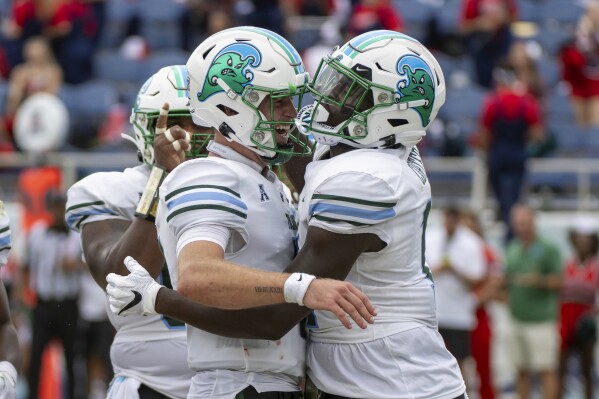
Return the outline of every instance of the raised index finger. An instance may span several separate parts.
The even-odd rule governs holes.
[[[162,134],[165,132],[167,125],[168,114],[169,108],[169,104],[165,102],[160,111],[160,114],[157,121],[155,134]]]

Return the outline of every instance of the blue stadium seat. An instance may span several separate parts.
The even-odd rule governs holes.
[[[164,49],[181,47],[182,41],[182,32],[180,19],[185,10],[181,3],[173,0],[141,0],[139,10],[139,14],[141,25],[141,34],[147,41],[152,50]]]
[[[184,65],[186,64],[190,54],[181,50],[161,50],[150,55],[145,61],[143,71],[144,81],[163,67],[173,65]]]
[[[458,120],[461,118],[468,118],[477,120],[479,118],[482,111],[482,105],[489,91],[476,85],[471,85],[463,88],[448,89],[446,97],[445,105],[441,108],[440,113],[446,120]]]
[[[460,19],[461,9],[461,0],[446,0],[444,5],[437,9],[437,18],[439,23],[439,27],[442,32],[453,32],[457,31]]]
[[[543,4],[540,8],[540,20],[546,22],[554,19],[563,25],[575,25],[584,11],[583,7],[576,2],[571,0],[561,0],[559,1],[551,1]]]
[[[77,97],[79,101],[79,110],[82,115],[89,118],[103,120],[111,106],[118,102],[118,93],[112,82],[97,80],[93,80],[75,86]]]
[[[124,81],[133,82],[143,82],[145,79],[145,61],[134,61],[126,58],[117,50],[105,50],[99,52],[94,55],[94,74],[96,78],[120,82]]]
[[[8,87],[8,82],[6,81],[0,81],[0,114],[4,114],[6,106],[7,101]]]
[[[438,9],[420,0],[393,0],[392,3],[395,9],[406,23],[426,23]]]
[[[548,93],[547,98],[547,102],[545,106],[545,116],[548,126],[564,124],[575,124],[574,112],[571,103],[570,99],[568,94],[560,89],[556,89]]]
[[[522,0],[518,2],[518,14],[519,20],[523,21],[536,22],[540,22],[541,9],[544,5],[536,1],[532,0]]]
[[[547,124],[547,129],[551,131],[555,136],[557,144],[556,156],[581,156],[585,152],[588,139],[590,132],[586,129],[578,127],[574,122],[552,122]]]
[[[550,57],[544,56],[536,60],[537,69],[539,73],[544,84],[548,87],[555,87],[555,85],[561,81],[561,67],[558,61],[555,57]]]
[[[126,34],[127,27],[130,21],[139,11],[139,3],[137,2],[117,0],[107,0],[105,22],[99,42],[100,48],[117,48],[121,43]]]
[[[538,33],[534,38],[535,41],[539,43],[546,53],[552,56],[557,55],[563,46],[570,40],[571,40],[572,34],[569,33],[568,30],[560,27],[553,27],[549,28],[541,26]]]

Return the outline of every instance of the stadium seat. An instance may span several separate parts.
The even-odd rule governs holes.
[[[546,54],[550,56],[555,56],[559,53],[561,49],[572,37],[569,29],[558,27],[544,27],[542,25],[537,34],[533,39],[540,44]]]
[[[184,65],[186,64],[190,54],[181,50],[161,50],[150,55],[146,60],[143,67],[143,71],[144,81],[163,67],[173,65]]]
[[[125,81],[132,82],[143,82],[145,79],[145,74],[144,61],[136,61],[127,59],[117,50],[103,50],[95,54],[94,59],[94,74],[96,78],[106,80],[117,82],[121,82]]]
[[[536,62],[537,69],[545,86],[550,87],[555,87],[561,80],[562,73],[561,72],[561,67],[555,57],[550,57],[544,56],[539,58]]]
[[[8,82],[6,81],[0,81],[0,114],[4,114],[7,102],[8,86]]]
[[[440,32],[456,32],[458,29],[458,25],[460,20],[461,6],[461,0],[446,0],[444,5],[442,7],[438,8],[436,13],[439,24]]]
[[[401,17],[406,24],[413,23],[418,23],[423,24],[427,22],[437,10],[438,8],[419,0],[393,0],[392,2],[393,6],[401,16]]]
[[[441,109],[439,114],[447,120],[456,120],[460,118],[468,118],[477,120],[479,118],[482,111],[482,105],[488,93],[488,91],[474,84],[461,88],[448,89],[445,104]]]
[[[583,14],[584,10],[582,6],[576,2],[571,0],[560,0],[558,1],[551,1],[543,4],[540,8],[540,20],[546,22],[553,20],[557,21],[562,25],[575,25],[582,14]]]
[[[540,22],[541,9],[543,5],[536,1],[532,0],[522,0],[518,2],[518,16],[519,20],[523,21],[534,22]]]
[[[141,34],[146,40],[151,50],[156,50],[181,47],[182,43],[182,31],[180,19],[182,15],[185,11],[181,3],[173,0],[141,0],[139,11]]]

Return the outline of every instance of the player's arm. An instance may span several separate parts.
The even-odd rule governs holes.
[[[81,241],[86,262],[94,279],[103,289],[106,285],[106,276],[110,273],[125,275],[129,273],[123,263],[126,256],[132,256],[142,262],[152,277],[157,277],[164,264],[164,259],[160,250],[156,236],[156,230],[153,222],[137,218],[132,222],[115,219],[94,222],[85,224],[81,233]]]
[[[21,365],[21,354],[17,336],[17,332],[12,322],[10,315],[9,304],[4,284],[0,284],[0,361],[8,361],[18,370]]]
[[[106,276],[110,273],[124,275],[129,274],[123,263],[126,256],[132,256],[144,265],[154,279],[158,276],[164,265],[164,259],[159,247],[154,221],[140,218],[135,218],[132,222],[127,220],[113,219],[92,222],[85,224],[82,229],[81,238],[84,255],[94,279],[104,289],[106,285]],[[170,132],[173,138],[179,142],[179,150],[175,149],[173,143],[163,134],[158,133],[167,129],[169,104],[165,103],[156,124],[156,136],[154,140],[155,163],[169,173],[185,159],[184,151],[188,149],[188,140],[187,133],[178,126],[171,127]]]
[[[225,310],[207,307],[192,299],[195,293],[208,288],[214,282],[225,292],[232,292],[227,284],[233,283],[236,289],[244,292],[235,296],[237,301],[247,300],[244,296],[263,295],[271,295],[263,290],[263,276],[279,278],[271,284],[281,283],[288,274],[262,272],[235,265],[222,260],[216,247],[212,255],[215,265],[214,275],[193,290],[194,284],[185,284],[184,294],[181,290],[181,283],[194,277],[188,275],[180,279],[179,292],[163,287],[158,289],[154,305],[156,312],[183,321],[193,326],[218,335],[240,338],[267,339],[278,339],[286,333],[311,311],[308,307],[333,311],[346,327],[352,328],[347,314],[363,328],[367,326],[366,321],[372,323],[375,312],[365,296],[361,293],[346,292],[350,299],[341,300],[336,296],[338,287],[350,284],[330,279],[344,279],[360,254],[364,252],[379,250],[384,246],[377,236],[370,234],[341,235],[311,226],[308,233],[307,241],[297,257],[286,270],[292,272],[307,272],[321,277],[311,283],[304,298],[306,307],[285,303],[240,310]],[[354,294],[361,302],[351,302]],[[199,295],[199,300],[206,300],[206,295]],[[284,301],[284,296],[273,300],[280,302]],[[186,256],[193,257],[194,252],[188,251]],[[199,249],[209,245],[199,245],[194,248]],[[126,305],[129,301],[128,297],[122,304]],[[251,280],[260,276],[252,285]],[[109,283],[109,294],[113,295]],[[143,289],[135,287],[142,293]],[[154,284],[147,277],[149,283]]]
[[[316,272],[309,274],[295,274],[270,272],[246,267],[225,261],[222,247],[217,244],[206,241],[196,241],[185,246],[180,253],[178,265],[179,275],[178,291],[185,297],[208,306],[226,309],[238,309],[283,303],[292,301],[303,304],[312,309],[332,311],[340,320],[345,321],[347,313],[358,322],[364,317],[371,321],[372,309],[366,296],[348,282],[326,279],[312,279],[316,276],[344,279],[356,259],[371,242],[363,237],[355,237],[352,243],[357,244],[351,251],[332,251],[330,256],[326,256],[326,243],[309,246],[303,249],[291,265],[293,273],[301,270],[295,265],[298,259],[305,258],[304,268]],[[327,265],[324,269],[309,267],[306,263],[315,261],[320,254],[324,256],[319,265]],[[336,268],[329,264],[339,252],[345,252],[339,260],[335,259]],[[322,233],[317,236],[323,238],[324,230],[315,229]],[[300,293],[298,298],[294,298],[295,292]],[[318,238],[313,238],[310,242],[314,243]],[[338,270],[342,264],[345,270]]]
[[[177,319],[214,334],[238,338],[275,340],[280,338],[310,313],[310,306],[319,307],[320,303],[329,301],[327,285],[319,286],[320,282],[331,281],[326,279],[343,280],[348,274],[356,260],[362,253],[381,249],[384,245],[375,234],[353,234],[343,235],[334,233],[315,227],[310,227],[306,242],[296,258],[287,268],[285,272],[302,272],[319,276],[309,287],[304,299],[305,307],[289,304],[280,304],[241,310],[221,310],[204,306],[179,294],[175,291],[162,287],[157,295],[155,307],[157,312]],[[372,322],[372,315],[353,314],[352,318],[364,329],[367,325],[364,318]],[[341,313],[335,313],[348,328],[351,324],[343,309]],[[240,284],[242,290],[253,286]],[[241,276],[237,275],[241,282]]]

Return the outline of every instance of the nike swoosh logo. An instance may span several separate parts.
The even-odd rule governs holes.
[[[121,310],[118,314],[119,315],[125,311],[131,308],[140,303],[142,299],[142,295],[138,292],[134,290],[131,290],[131,291],[134,295],[134,299]]]
[[[362,68],[358,66],[357,68],[356,66],[356,71],[361,72],[370,70],[367,68]]]
[[[300,276],[298,280],[296,281],[302,281],[303,275],[304,274],[300,274]]]

